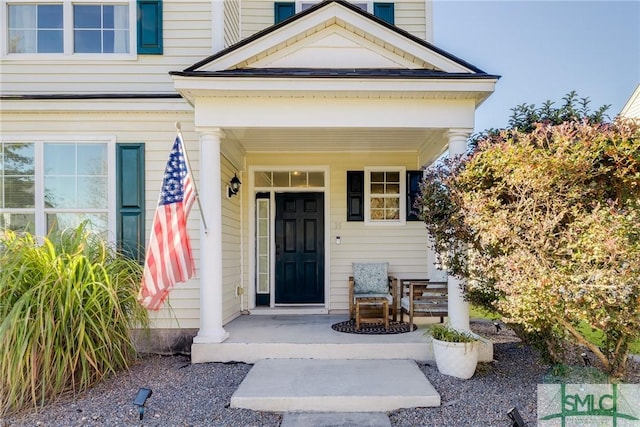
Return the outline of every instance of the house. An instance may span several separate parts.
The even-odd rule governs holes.
[[[640,119],[640,84],[638,84],[633,92],[623,107],[619,115],[623,117],[635,119]]]
[[[90,218],[97,230],[140,259],[149,234],[168,153],[180,124],[200,197],[201,209],[195,206],[187,222],[197,268],[196,277],[174,287],[163,309],[151,313],[156,336],[194,335],[195,347],[226,340],[225,324],[241,315],[345,313],[348,308],[347,280],[356,261],[388,261],[390,273],[400,278],[446,279],[445,273],[436,269],[424,226],[411,210],[422,168],[446,152],[461,154],[474,124],[475,109],[493,93],[498,78],[433,45],[432,4],[431,0],[383,2],[334,0],[321,2],[112,0],[104,2],[10,0],[1,2],[1,106],[2,110],[0,226],[46,234],[51,226],[69,226]],[[468,328],[468,309],[454,280],[450,278],[449,312],[452,324]],[[235,196],[226,188],[235,176],[242,184]]]

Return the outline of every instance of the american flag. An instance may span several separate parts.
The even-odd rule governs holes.
[[[190,241],[186,227],[186,221],[196,196],[192,177],[186,161],[182,140],[178,133],[166,165],[158,206],[155,213],[150,239],[146,254],[143,279],[139,297],[141,304],[149,310],[158,310],[168,295],[171,288],[178,282],[184,282],[192,277],[195,269]]]

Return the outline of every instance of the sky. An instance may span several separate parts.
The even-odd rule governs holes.
[[[559,107],[564,96],[574,89],[581,98],[590,98],[590,109],[595,112],[601,105],[612,104],[607,113],[612,119],[620,112],[640,82],[640,0],[617,1],[589,0],[548,1],[538,0],[496,0],[492,1],[434,0],[434,45],[470,63],[488,73],[500,75],[495,91],[477,110],[475,132],[506,126],[513,107],[524,103],[539,106],[546,100],[551,100]]]

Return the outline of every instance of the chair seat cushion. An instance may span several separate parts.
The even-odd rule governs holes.
[[[392,296],[388,293],[382,293],[378,294],[372,293],[365,293],[363,294],[354,294],[354,304],[358,299],[363,298],[384,298],[388,300],[390,304],[391,302],[392,304],[393,300]]]
[[[353,263],[354,291],[355,294],[361,294],[365,293],[374,294],[384,294],[389,292],[388,263]]]

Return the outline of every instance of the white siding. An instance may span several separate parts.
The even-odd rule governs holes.
[[[163,55],[138,55],[136,59],[124,60],[110,60],[101,58],[79,60],[72,57],[53,60],[27,60],[15,59],[9,56],[0,60],[1,73],[0,87],[1,95],[55,94],[124,93],[175,93],[173,82],[168,72],[182,70],[212,54],[211,39],[211,1],[192,1],[164,0],[163,5],[164,26],[163,31]]]
[[[433,35],[433,29],[426,30],[427,22],[432,23],[432,11],[431,4],[425,7],[425,1],[401,0],[395,1],[395,24],[400,28],[424,40],[432,41]],[[254,0],[242,2],[242,39],[246,38],[274,24],[274,2],[267,0]]]
[[[240,31],[240,0],[226,0],[224,4],[224,23],[225,27],[224,36],[224,45],[227,47],[240,41],[241,36]]]
[[[246,38],[274,24],[274,2],[266,0],[251,0],[242,2],[241,23],[241,35],[242,39]]]
[[[198,136],[193,127],[193,115],[191,111],[177,112],[185,109],[182,101],[176,101],[175,112],[149,111],[144,113],[99,111],[79,113],[24,113],[2,112],[2,135],[35,136],[39,135],[100,136],[115,136],[117,142],[145,142],[145,213],[147,242],[156,208],[162,177],[170,149],[176,136],[174,122],[181,122],[184,140],[197,184],[200,169]],[[199,207],[195,203],[188,220],[188,225],[196,266],[196,276],[187,282],[177,284],[170,293],[167,306],[156,313],[150,312],[155,328],[199,328],[200,293],[199,288],[199,268],[202,256],[199,242],[200,218]],[[223,315],[226,322],[239,314],[240,298],[235,296],[235,287],[239,284],[240,272],[239,198],[228,199],[223,196]],[[235,170],[223,159],[221,186],[223,190]]]

